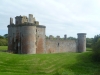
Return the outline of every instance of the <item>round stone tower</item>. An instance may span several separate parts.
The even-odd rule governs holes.
[[[35,26],[37,27],[36,32],[36,44],[37,48],[36,46],[36,53],[38,54],[47,52],[44,50],[46,50],[45,47],[45,28],[47,27],[40,25]]]
[[[21,26],[21,49],[20,49],[22,54],[36,54],[36,26],[29,24],[27,25],[25,25]]]
[[[86,33],[79,33],[77,34],[78,36],[78,45],[77,43],[78,47],[78,52],[85,52],[86,50]]]

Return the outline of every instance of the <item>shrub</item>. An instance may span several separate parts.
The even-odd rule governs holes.
[[[92,48],[93,50],[93,57],[95,60],[96,61],[100,61],[100,35],[96,35],[93,40]]]
[[[86,47],[89,48],[91,48],[92,43],[86,43]]]
[[[7,39],[0,39],[0,46],[7,46],[8,44],[8,43]]]
[[[91,46],[92,48],[93,38],[86,38],[86,46],[87,48],[91,48]]]

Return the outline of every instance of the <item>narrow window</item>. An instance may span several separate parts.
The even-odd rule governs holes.
[[[58,45],[59,47],[59,42]]]

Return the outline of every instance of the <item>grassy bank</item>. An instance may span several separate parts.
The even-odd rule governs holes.
[[[100,73],[100,63],[92,62],[91,57],[92,59],[91,54],[92,54],[91,52],[79,53],[65,53],[49,54],[35,54],[27,55],[23,54],[23,55],[16,54],[12,54],[5,52],[1,51],[7,49],[7,47],[1,47],[0,45],[0,75],[99,75]]]
[[[0,46],[0,50],[7,50],[8,47],[6,46]]]

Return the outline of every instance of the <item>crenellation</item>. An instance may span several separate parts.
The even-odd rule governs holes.
[[[52,36],[51,34],[49,37],[50,40],[53,40],[54,38],[53,34]]]
[[[57,38],[58,41],[60,38],[61,37],[57,35],[56,39]]]
[[[35,21],[35,24],[38,25],[39,25],[39,21]]]
[[[13,18],[10,18],[10,25],[14,25],[13,20]]]

